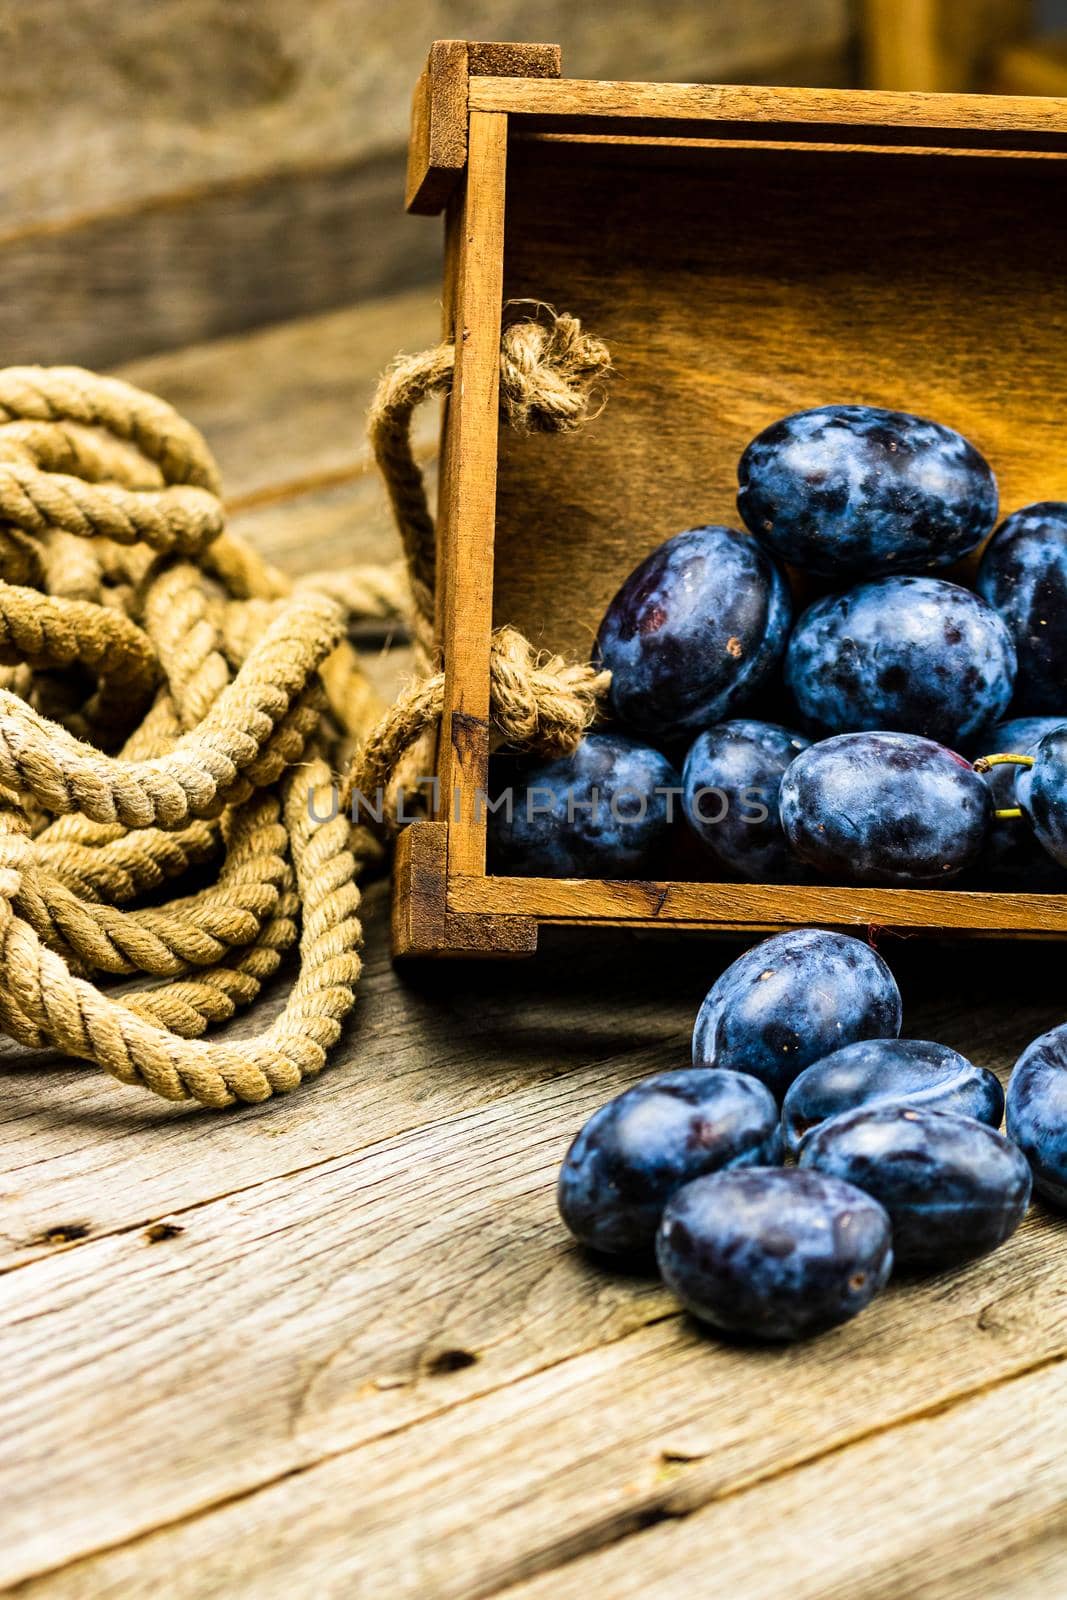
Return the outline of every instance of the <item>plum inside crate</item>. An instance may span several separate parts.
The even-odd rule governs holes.
[[[394,926],[399,953],[520,953],[534,948],[540,922],[767,930],[803,922],[1017,935],[1067,935],[1067,896],[811,885],[536,879],[485,875],[485,829],[472,800],[486,779],[489,631],[510,622],[546,648],[586,657],[607,601],[641,556],[682,528],[709,521],[736,525],[736,461],[749,438],[781,414],[834,401],[855,401],[929,415],[972,438],[997,471],[1002,514],[1039,499],[1067,499],[1067,314],[1060,272],[1067,182],[1067,100],[584,82],[554,78],[550,47],[514,47],[502,62],[483,45],[437,45],[416,96],[409,191],[411,209],[446,211],[445,331],[459,330],[456,383],[445,423],[439,520],[439,625],[447,668],[446,711],[438,755],[442,819],[407,829],[398,858]],[[604,413],[575,437],[517,437],[497,423],[497,351],[503,303],[527,296],[573,313],[609,344],[617,371]]]

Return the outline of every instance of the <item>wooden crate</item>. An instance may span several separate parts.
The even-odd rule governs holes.
[[[408,208],[446,214],[445,326],[457,338],[456,379],[445,426],[439,513],[439,626],[446,662],[446,704],[439,749],[441,820],[413,825],[402,837],[397,859],[394,926],[398,954],[530,952],[540,923],[621,924],[758,931],[809,923],[1020,935],[1067,935],[1067,895],[729,883],[530,879],[486,875],[484,828],[473,802],[487,775],[489,639],[493,624],[513,623],[543,645],[586,657],[607,600],[641,557],[676,531],[706,521],[737,525],[735,466],[745,442],[778,415],[838,399],[930,414],[970,436],[996,467],[1005,511],[1039,499],[1067,499],[1067,325],[1061,271],[1067,179],[1067,100],[567,81],[552,47],[436,44],[415,95]],[[574,438],[516,438],[497,425],[498,345],[503,301],[528,295],[573,313],[609,343],[618,370],[604,414]]]

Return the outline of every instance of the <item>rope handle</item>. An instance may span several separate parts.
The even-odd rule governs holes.
[[[409,570],[363,566],[291,582],[225,529],[218,469],[200,433],[165,402],[121,381],[73,368],[10,368],[0,372],[0,1030],[24,1046],[54,1048],[167,1098],[219,1107],[285,1092],[321,1069],[353,1004],[360,971],[359,874],[382,853],[381,839],[346,818],[351,795],[394,783],[403,757],[442,714],[444,676],[438,671],[413,684],[390,708],[378,703],[345,636],[354,619],[393,619],[411,609],[425,660],[432,659],[434,526],[409,436],[415,406],[452,383],[452,345],[398,360],[384,377],[370,412],[370,436],[392,500]],[[537,306],[535,316],[504,327],[501,357],[501,415],[519,430],[569,431],[590,416],[609,353],[571,318]],[[593,720],[607,675],[536,653],[518,633],[504,628],[492,640],[492,712],[499,733],[520,747],[570,749]],[[207,1040],[202,1035],[252,1002],[298,941],[299,970],[281,1014],[250,1040]],[[103,991],[96,977],[146,972],[162,981],[120,1000]],[[159,899],[193,865],[213,860],[218,872],[207,888]],[[346,807],[320,823],[313,799],[343,769]],[[155,905],[134,904],[152,889]]]

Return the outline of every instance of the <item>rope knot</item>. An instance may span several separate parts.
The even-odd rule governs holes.
[[[507,424],[518,433],[558,433],[574,431],[598,412],[603,403],[601,384],[613,369],[607,344],[595,336],[583,332],[577,317],[556,313],[552,307],[534,301],[537,316],[513,322],[504,329],[502,337],[500,406]],[[516,307],[529,302],[513,302]]]
[[[494,633],[490,669],[491,714],[495,730],[509,743],[550,755],[570,754],[597,717],[599,703],[610,682],[610,674],[587,664],[565,662],[561,657],[535,651],[522,634],[506,626]]]

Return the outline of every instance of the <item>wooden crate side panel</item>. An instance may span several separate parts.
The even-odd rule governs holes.
[[[449,880],[448,906],[457,911],[527,915],[550,921],[638,922],[656,926],[704,924],[714,926],[829,924],[903,928],[1067,933],[1067,896],[962,891],[889,889],[860,886],[783,886],[762,884],[659,882],[619,880],[485,877]]]
[[[609,82],[573,79],[550,81],[485,77],[470,81],[469,105],[472,110],[494,110],[523,117],[656,120],[664,122],[693,121],[790,127],[852,127],[986,131],[998,137],[1031,134],[1041,137],[1067,133],[1067,100],[1060,97],[944,94],[703,84]]]
[[[453,820],[449,844],[449,871],[479,872],[484,868],[485,822],[477,816],[476,796],[485,786],[488,754],[489,675],[497,450],[506,119],[497,113],[471,116],[468,173],[459,226],[459,257],[454,318],[456,362],[448,419],[447,470],[442,486],[444,522],[439,542],[444,554],[443,636],[446,683],[439,772],[444,813]]]

